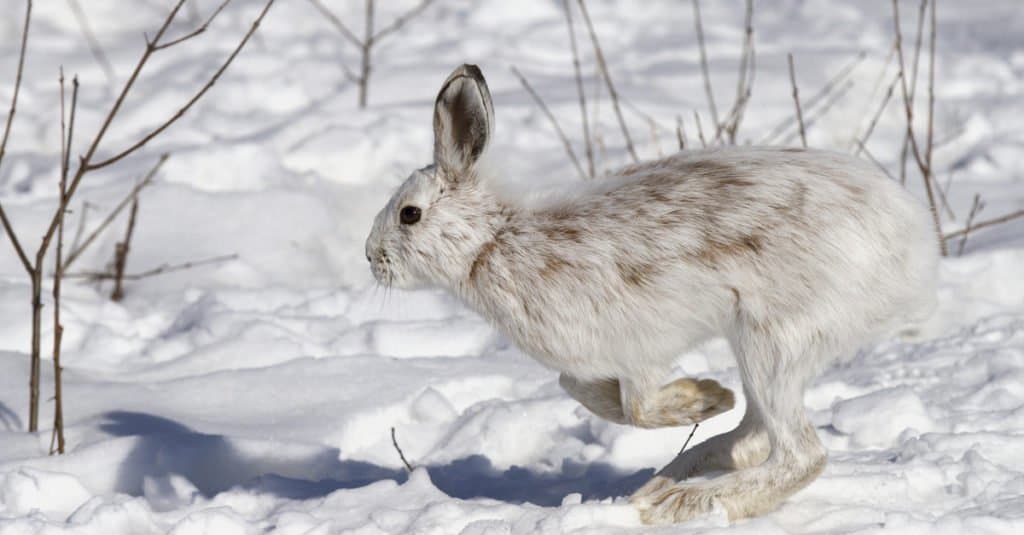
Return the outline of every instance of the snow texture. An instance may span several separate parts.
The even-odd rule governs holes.
[[[360,111],[341,64],[355,67],[358,52],[305,1],[279,1],[237,62],[190,114],[138,154],[88,177],[76,199],[90,202],[90,228],[165,151],[173,153],[154,185],[143,192],[128,272],[235,252],[237,260],[127,283],[125,301],[109,302],[109,287],[77,282],[64,285],[64,392],[69,454],[49,457],[52,363],[43,361],[42,432],[27,434],[29,283],[5,238],[0,252],[0,533],[148,534],[511,533],[1022,533],[1024,524],[1024,220],[979,232],[940,266],[939,312],[915,340],[885,339],[825,371],[805,396],[818,432],[831,454],[823,476],[769,515],[729,525],[720,514],[669,528],[645,528],[624,498],[678,451],[690,428],[643,430],[601,422],[560,391],[555,374],[542,368],[442,291],[385,292],[374,285],[362,249],[374,215],[409,172],[430,160],[432,99],[443,78],[461,62],[481,64],[493,94],[497,121],[493,151],[510,182],[578,181],[549,125],[506,67],[516,64],[540,92],[578,148],[582,135],[561,1],[440,0],[376,49],[369,108]],[[976,191],[987,201],[981,219],[1024,207],[1024,12],[1016,0],[939,3],[935,164],[957,220],[945,219],[947,232],[961,227]],[[58,163],[57,66],[81,77],[76,153],[92,134],[170,2],[81,2],[113,66],[116,80],[110,81],[92,57],[67,2],[36,2],[21,100],[0,178],[0,200],[31,249],[55,205]],[[810,96],[862,49],[868,54],[852,75],[853,85],[808,131],[810,145],[849,152],[897,71],[885,62],[893,31],[889,3],[780,0],[756,6],[757,76],[739,139],[756,143],[778,122],[793,114],[785,53],[794,52],[802,95]],[[691,143],[696,139],[691,110],[707,115],[690,5],[676,1],[629,2],[588,1],[641,155],[648,159],[675,150],[675,115],[683,115]],[[247,29],[261,2],[233,2],[204,35],[154,57],[99,152],[112,155],[189,97]],[[719,112],[732,101],[742,38],[742,2],[701,3]],[[737,390],[736,367],[724,343],[714,342],[679,358],[676,375],[709,377]],[[592,99],[600,170],[629,162],[609,101]],[[21,27],[20,2],[12,2],[0,26],[0,104],[10,100]],[[868,147],[889,169],[895,169],[904,127],[896,98],[884,112]],[[122,217],[77,264],[77,270],[103,269],[125,224]],[[735,409],[698,427],[694,443],[736,426],[745,404],[740,398]],[[204,1],[184,10],[171,35],[188,33],[218,2]],[[352,27],[361,27],[362,2],[327,2]],[[584,30],[577,26],[589,92],[599,85]],[[378,2],[377,21],[388,21],[416,1]],[[900,2],[908,42],[914,34],[917,1]],[[391,427],[414,470],[408,474],[391,443]],[[43,354],[48,357],[52,328],[44,311]],[[69,222],[72,235],[82,212],[76,201]],[[907,186],[923,201],[924,193],[914,174]],[[926,113],[923,84],[918,87],[918,117]]]

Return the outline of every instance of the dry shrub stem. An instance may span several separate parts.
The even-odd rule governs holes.
[[[103,71],[108,83],[113,84],[116,77],[113,67],[96,37],[92,29],[87,17],[78,0],[67,0],[67,1],[88,44],[90,52]]]
[[[146,271],[132,274],[122,274],[121,279],[127,281],[134,281],[155,276],[192,269],[213,264],[236,260],[240,256],[236,254],[228,254],[195,261],[190,261],[178,264],[164,264]],[[98,272],[80,272],[65,275],[65,278],[74,279],[84,279],[95,282],[114,279],[117,275],[108,271],[102,271]]]
[[[582,127],[584,139],[584,149],[587,162],[587,166],[588,176],[593,179],[596,175],[593,150],[591,138],[586,104],[586,100],[582,76],[581,67],[569,0],[563,0],[563,6],[565,13],[567,26],[573,61],[574,74],[581,113]]]
[[[366,108],[368,97],[368,86],[372,70],[371,58],[374,45],[382,38],[401,29],[404,24],[427,8],[435,0],[423,0],[415,7],[397,17],[388,25],[378,30],[374,31],[374,22],[375,4],[374,0],[366,0],[364,18],[364,33],[362,38],[357,37],[355,33],[336,15],[319,0],[308,0],[342,35],[346,39],[359,49],[361,59],[360,66],[360,72],[357,76],[347,65],[343,64],[341,66],[347,77],[357,84],[359,90],[358,95],[358,103],[360,108]]]
[[[578,0],[581,14],[586,26],[593,45],[596,60],[609,92],[611,102],[622,132],[627,150],[634,162],[638,162],[639,159],[622,113],[619,103],[619,97],[610,75],[608,67],[597,36],[586,8],[584,0]]]
[[[526,90],[531,96],[542,112],[546,116],[553,127],[573,165],[582,179],[586,179],[588,175],[584,172],[574,151],[568,139],[561,128],[557,120],[537,92],[532,87],[519,70],[512,66],[511,70]]]
[[[122,300],[124,295],[123,288],[123,280],[128,254],[130,252],[131,244],[137,217],[138,207],[138,198],[136,197],[132,202],[132,206],[130,211],[124,239],[115,245],[115,249],[113,266],[114,270],[114,288],[110,296],[111,300],[117,302]]]
[[[692,0],[694,15],[694,19],[696,35],[700,54],[700,60],[706,96],[713,123],[716,127],[720,124],[716,105],[714,99],[712,86],[709,73],[703,28],[698,0]]]
[[[932,157],[934,101],[934,66],[935,44],[935,2],[932,0],[930,51],[930,64],[932,68],[929,77],[929,105],[927,144],[923,152],[919,147],[913,128],[914,123],[913,106],[910,98],[902,45],[902,36],[899,17],[898,0],[893,0],[894,26],[896,37],[897,56],[900,68],[900,84],[904,104],[909,143],[916,162],[922,175],[933,220],[934,228],[942,256],[948,256],[948,250],[945,239],[941,230],[941,223],[934,192],[933,181]]]
[[[739,129],[743,119],[746,107],[752,95],[752,88],[756,70],[756,55],[754,46],[753,7],[753,0],[745,0],[745,25],[744,40],[739,68],[736,97],[732,109],[723,124],[717,127],[716,140],[720,138],[722,132],[726,133],[729,144],[735,145]]]
[[[68,181],[70,142],[62,155],[62,177],[65,187],[54,213],[37,249],[34,262],[30,261],[15,233],[7,215],[0,205],[0,216],[6,232],[31,280],[32,321],[29,392],[29,432],[38,431],[42,279],[45,255],[55,235],[62,241],[64,215],[68,204],[73,198],[85,175],[91,171],[106,167],[135,152],[178,120],[212,87],[253,35],[275,0],[268,0],[248,31],[233,51],[206,83],[180,108],[161,124],[127,148],[100,162],[93,161],[106,134],[150,57],[157,52],[196,36],[203,32],[213,18],[220,12],[220,8],[197,30],[173,41],[163,42],[164,35],[186,1],[178,0],[172,8],[153,38],[147,38],[144,51],[88,146],[84,155],[80,156],[76,171]],[[31,16],[32,2],[28,0],[11,111],[8,117],[3,139],[0,143],[0,164],[2,161],[14,116],[21,83],[26,45]],[[74,123],[74,96],[70,122]],[[63,277],[63,268],[59,269]]]
[[[797,120],[799,127],[799,132],[803,148],[808,147],[801,106],[799,98],[798,87],[795,76],[795,70],[793,57],[792,53],[788,53],[788,62],[790,79],[792,87],[792,95],[794,100]]]
[[[683,120],[681,115],[677,115],[676,128],[676,135],[680,150],[685,150],[687,145],[686,141],[686,137],[683,124]]]
[[[972,205],[966,221],[966,225],[963,230],[963,234],[958,247],[958,256],[962,256],[966,244],[971,230],[974,219],[979,212],[984,208],[984,204],[981,200],[979,194],[975,194],[973,198]]]
[[[73,263],[115,219],[123,209],[133,202],[144,188],[151,184],[159,170],[168,158],[170,154],[164,153],[159,158],[157,162],[114,208],[99,225],[94,228],[80,245],[73,244],[71,251],[61,268],[66,271]],[[79,228],[80,232],[84,227],[84,213],[83,220]],[[76,237],[75,243],[79,242]]]
[[[983,228],[1005,223],[1015,219],[1024,218],[1024,208],[995,218],[971,224],[969,231],[967,228],[945,234],[943,237],[945,241],[957,238],[965,235],[969,232],[975,232]]]
[[[707,143],[702,126],[699,114],[696,110],[693,111],[694,117],[699,139],[703,148],[707,148]]]
[[[888,106],[894,92],[896,84],[899,82],[899,75],[897,75],[889,85],[881,103],[872,118],[865,132],[858,142],[859,147],[857,152],[858,156],[860,152],[865,147],[879,120],[884,111]]]
[[[831,96],[832,92],[842,83],[863,60],[866,56],[865,52],[861,51],[835,75],[826,82],[811,98],[807,99],[805,103],[808,109],[814,108],[818,102],[827,97]],[[796,123],[796,119],[795,115],[787,115],[784,119],[774,126],[764,138],[758,144],[770,144],[783,134]]]
[[[399,445],[398,445],[396,437],[396,432],[394,427],[390,427],[390,431],[392,442],[394,448],[397,452],[406,469],[407,472],[411,472],[415,469],[408,461]]]

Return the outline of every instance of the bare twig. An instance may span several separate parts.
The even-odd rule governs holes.
[[[116,155],[100,162],[85,164],[85,170],[95,170],[109,165],[136,151],[173,124],[179,119],[215,84],[241,51],[258,28],[263,19],[275,0],[268,0],[263,9],[236,47],[202,88],[198,91],[177,111],[163,123],[144,136],[140,140]],[[146,58],[155,51],[161,49],[156,46],[160,36],[159,33],[156,39],[147,45],[147,50],[144,56]],[[139,65],[135,74],[140,70],[144,60]],[[130,84],[126,84],[126,89],[130,88]],[[105,124],[102,133],[109,122]],[[97,140],[102,137],[97,136]]]
[[[358,37],[345,23],[319,0],[308,0],[342,35],[346,39],[359,49],[361,58],[360,74],[356,75],[348,66],[341,64],[343,70],[348,78],[357,84],[359,89],[358,100],[360,108],[366,108],[368,96],[368,87],[371,71],[371,56],[374,45],[382,38],[400,29],[404,24],[427,8],[434,0],[423,0],[415,7],[397,17],[388,25],[376,31],[374,29],[374,22],[375,4],[374,0],[365,0],[364,34],[362,38]]]
[[[929,78],[929,100],[928,135],[925,155],[922,154],[913,131],[913,107],[910,98],[902,47],[902,36],[899,19],[898,0],[893,0],[894,24],[896,35],[897,56],[899,61],[900,69],[901,90],[903,98],[908,132],[907,137],[924,182],[935,229],[942,256],[947,256],[948,250],[941,229],[941,223],[933,189],[932,180],[931,155],[932,149],[932,117],[934,113],[934,77],[932,72]],[[932,0],[931,55],[931,64],[934,68],[935,20],[935,2]]]
[[[885,166],[881,164],[867,148],[861,140],[855,139],[855,141],[859,146],[859,152],[866,156],[872,163],[882,171],[891,179],[895,181],[895,177],[891,174]]]
[[[899,81],[899,74],[898,74],[889,85],[880,105],[871,120],[864,134],[857,142],[859,146],[857,153],[859,153],[863,148],[872,134],[883,112],[887,108],[893,94],[896,85]]]
[[[103,71],[107,79],[108,83],[113,83],[116,77],[112,66],[104,51],[91,28],[89,21],[78,0],[67,0],[70,7],[88,44],[91,53]]]
[[[59,80],[60,84],[61,112],[61,173],[59,183],[59,203],[61,209],[58,213],[59,222],[58,226],[52,291],[54,306],[54,335],[52,353],[54,376],[54,420],[51,441],[51,453],[63,454],[65,450],[65,442],[63,420],[61,349],[62,344],[63,326],[60,321],[60,304],[62,272],[62,259],[64,220],[67,203],[66,190],[69,167],[69,155],[72,148],[73,129],[65,130],[65,120],[64,75],[61,67]],[[72,106],[71,110],[72,128],[77,98],[78,83],[76,76],[74,83]],[[56,441],[56,449],[53,448]]]
[[[692,0],[696,33],[700,55],[701,66],[703,77],[705,90],[713,123],[717,132],[720,124],[718,114],[713,95],[713,91],[710,79],[702,24],[698,0]]]
[[[687,447],[694,435],[700,423],[695,423],[679,452],[680,455],[685,451]]]
[[[805,127],[806,131],[810,131],[816,124],[821,119],[831,110],[833,106],[837,103],[851,90],[854,85],[854,80],[849,80],[841,89],[830,94],[827,100],[820,106],[809,112],[805,118]],[[783,144],[787,144],[794,140],[799,134],[799,130],[790,134],[784,138]]]
[[[183,36],[161,44],[156,45],[155,49],[158,50],[164,49],[176,45],[193,38],[205,32],[213,21],[227,5],[232,0],[223,0],[222,2],[202,24],[195,30]]]
[[[866,56],[865,52],[861,51],[834,76],[827,81],[811,98],[806,100],[806,106],[810,109],[814,107],[817,103],[831,94],[833,90],[843,82],[862,61]],[[796,119],[795,115],[787,115],[783,120],[770,130],[768,134],[758,143],[763,144],[770,144],[779,136],[786,132],[790,127],[796,123]]]
[[[680,150],[686,150],[686,137],[683,125],[683,120],[681,115],[677,115],[676,134]]]
[[[912,74],[910,84],[909,97],[911,108],[915,100],[920,54],[922,44],[924,21],[928,0],[921,0],[918,13],[916,39],[915,40],[914,57],[912,65]],[[912,129],[908,126],[905,130],[901,148],[900,169],[900,180],[901,184],[905,184],[906,174],[906,168],[909,145],[909,137],[913,135]]]
[[[354,45],[360,48],[363,46],[363,41],[356,36],[344,23],[344,22],[318,0],[308,0],[324,17],[326,17],[339,32]]]
[[[6,147],[13,122],[16,112],[24,65],[25,52],[31,17],[32,5],[32,0],[26,0],[26,10],[17,68],[10,111],[7,117],[3,137],[0,141],[0,167],[6,151]],[[0,206],[0,221],[3,225],[6,233],[26,271],[31,274],[33,267],[24,250],[1,203]]]
[[[240,257],[236,254],[229,254],[196,261],[191,261],[178,264],[165,264],[149,270],[138,273],[121,275],[122,280],[137,280],[169,273],[191,269],[213,264],[234,260]],[[93,281],[111,280],[115,278],[115,274],[108,271],[102,272],[84,272],[65,274],[65,278],[76,279],[87,279]]]
[[[395,428],[391,426],[390,432],[393,446],[397,452],[407,471],[408,472],[412,472],[414,468],[407,460],[402,450],[399,446],[396,439],[396,435]]]
[[[111,300],[116,302],[123,300],[123,284],[124,270],[126,266],[127,258],[131,245],[131,240],[133,236],[138,210],[138,197],[135,197],[132,203],[124,239],[115,245],[115,252],[113,265],[114,273],[114,288],[111,294]]]
[[[693,111],[694,116],[699,139],[703,148],[707,148],[707,143],[702,126],[699,114],[696,110]]]
[[[756,56],[753,35],[753,0],[745,0],[745,34],[739,69],[736,97],[732,108],[728,116],[716,133],[716,140],[723,131],[728,137],[729,144],[735,145],[738,132],[748,103],[751,97],[754,77],[756,70]]]
[[[538,106],[551,123],[565,150],[581,178],[586,179],[588,175],[584,172],[572,147],[556,119],[542,99],[532,87],[524,76],[514,66],[510,69],[523,86],[532,97]]]
[[[585,92],[584,89],[578,50],[571,13],[571,6],[568,0],[563,0],[563,6],[565,13],[568,32],[573,60],[573,65],[581,113],[582,125],[584,140],[584,149],[588,167],[588,174],[590,178],[594,178],[596,173],[595,168],[594,157],[587,112]]]
[[[948,233],[943,236],[943,240],[946,241],[963,236],[969,232],[975,232],[980,229],[1004,223],[1013,220],[1024,217],[1024,208],[992,219],[975,223],[970,226],[970,230],[964,229]]]
[[[401,15],[395,18],[392,23],[377,31],[372,37],[372,41],[377,41],[381,38],[400,29],[409,20],[419,14],[433,3],[434,0],[422,0],[418,5]]]
[[[580,7],[581,14],[589,33],[594,49],[596,60],[609,92],[610,99],[624,137],[627,150],[634,162],[638,162],[639,160],[626,124],[620,108],[618,94],[610,76],[609,70],[586,7],[584,0],[577,0]]]
[[[799,127],[800,136],[803,147],[807,148],[807,142],[805,128],[803,120],[803,116],[799,98],[797,82],[796,83],[794,62],[792,53],[788,53],[788,61],[790,78],[792,86],[792,95],[795,103],[796,115]]]
[[[984,207],[984,203],[980,199],[980,195],[975,193],[970,211],[966,221],[966,225],[963,230],[963,234],[958,247],[958,256],[962,256],[963,252],[971,230],[973,221],[976,216]]]
[[[128,193],[105,218],[98,226],[91,231],[87,238],[78,245],[73,244],[71,251],[61,268],[66,271],[73,263],[93,242],[102,232],[117,216],[120,212],[137,198],[142,189],[149,185],[155,177],[157,173],[169,156],[166,152],[160,156],[157,162],[146,174]],[[79,242],[76,236],[75,243]],[[82,225],[84,226],[84,213]]]
[[[83,201],[81,205],[81,212],[80,212],[78,225],[75,232],[75,235],[70,246],[71,250],[75,250],[81,242],[84,234],[84,229],[87,221],[88,211],[92,205],[88,201]]]

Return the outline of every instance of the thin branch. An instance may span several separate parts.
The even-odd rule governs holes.
[[[585,92],[584,89],[578,50],[571,13],[571,6],[568,0],[563,0],[563,7],[565,11],[566,20],[572,54],[574,71],[581,113],[582,125],[584,140],[584,148],[588,166],[588,175],[592,178],[596,176],[593,150],[587,113]]]
[[[138,280],[154,276],[191,269],[217,263],[225,262],[238,259],[239,254],[229,254],[196,261],[191,261],[179,264],[165,264],[149,270],[133,274],[123,274],[122,280]],[[78,273],[66,274],[64,278],[85,279],[95,281],[110,280],[115,278],[115,274],[108,272],[80,272]]]
[[[76,231],[70,247],[73,250],[77,249],[82,240],[87,219],[88,211],[92,205],[87,201],[83,201],[81,204],[81,211]]]
[[[122,210],[136,199],[142,189],[150,184],[162,166],[169,156],[167,153],[163,153],[156,163],[144,176],[115,207],[97,227],[93,229],[85,240],[79,245],[73,247],[62,267],[63,270],[68,270],[71,265],[98,236],[117,216]],[[84,224],[84,213],[83,215],[83,226]]]
[[[891,179],[895,181],[895,177],[879,162],[867,148],[861,140],[855,139],[855,141],[859,146],[859,152],[866,156],[869,160],[887,175]]]
[[[706,148],[707,144],[706,140],[698,112],[695,110],[693,111],[694,116],[699,139],[702,145],[702,148]]]
[[[700,423],[695,423],[683,445],[680,450],[679,455],[680,455],[685,451],[687,447],[694,435]]]
[[[752,95],[752,88],[756,66],[756,56],[753,37],[753,0],[745,0],[745,35],[739,68],[736,97],[732,108],[728,116],[716,133],[717,140],[723,130],[726,133],[730,144],[735,145],[737,134],[745,112],[746,107]]]
[[[0,141],[0,167],[6,152],[6,147],[16,111],[18,98],[23,74],[25,53],[31,17],[32,5],[32,0],[28,0],[26,4],[26,11],[20,48],[11,106],[7,118],[2,141]],[[0,217],[6,233],[24,267],[29,274],[33,272],[33,267],[21,244],[5,211],[0,203]]]
[[[65,453],[65,443],[63,419],[62,368],[60,362],[63,327],[60,321],[60,311],[61,281],[63,273],[61,268],[62,260],[64,221],[67,203],[66,190],[69,165],[69,153],[71,149],[72,134],[70,130],[65,133],[64,78],[62,67],[59,75],[61,107],[61,172],[59,182],[59,204],[61,209],[58,213],[59,220],[56,245],[52,292],[53,298],[53,317],[54,333],[52,353],[54,376],[54,419],[51,443],[51,454],[55,451],[59,454]],[[73,90],[74,94],[71,110],[73,124],[78,85],[76,76]],[[56,451],[53,446],[54,439],[56,443]]]
[[[685,132],[683,126],[683,120],[681,115],[677,115],[676,135],[680,150],[686,150],[686,137]]]
[[[544,102],[541,98],[531,86],[525,77],[512,65],[511,70],[523,86],[532,97],[538,106],[551,123],[565,150],[581,178],[586,179],[588,175],[585,174],[571,145],[556,119]]]
[[[67,0],[70,7],[88,44],[91,53],[103,71],[109,83],[113,83],[116,77],[112,66],[104,51],[92,30],[91,26],[85,13],[77,0]]]
[[[797,82],[796,83],[794,62],[792,53],[788,53],[788,60],[790,79],[792,86],[792,95],[795,103],[796,115],[799,127],[799,131],[802,144],[804,148],[808,147],[807,142],[805,128],[803,120],[803,116],[799,98]]]
[[[227,5],[232,0],[223,0],[221,4],[215,9],[208,19],[195,30],[183,36],[161,44],[155,45],[155,50],[160,50],[168,48],[193,38],[205,32],[213,21]]]
[[[968,232],[973,232],[988,227],[1024,217],[1024,209],[1020,209],[1002,216],[976,223],[970,226],[970,231],[966,228],[943,235],[943,241],[947,241],[964,235]]]
[[[385,36],[398,30],[409,20],[419,14],[433,3],[434,0],[422,0],[420,4],[394,19],[392,23],[379,30],[372,35],[372,41],[374,42]]]
[[[703,30],[698,0],[692,0],[694,14],[695,26],[700,55],[701,66],[706,94],[713,123],[717,131],[719,123],[719,119],[713,95],[708,66]]]
[[[874,130],[882,114],[887,107],[891,99],[895,89],[896,84],[899,82],[899,74],[897,74],[890,85],[889,85],[880,105],[874,115],[861,139],[857,141],[859,147],[857,154],[863,149]]]
[[[957,256],[962,256],[966,243],[969,237],[969,233],[971,230],[973,221],[976,216],[984,207],[984,203],[980,199],[980,194],[975,194],[972,202],[972,206],[968,215],[965,228],[963,230],[963,235],[959,244]]]
[[[94,170],[107,166],[127,156],[140,148],[173,124],[179,119],[214,85],[241,51],[258,28],[263,19],[275,0],[268,0],[263,9],[237,46],[208,81],[189,101],[162,124],[153,130],[131,146],[114,156],[95,164],[88,164],[85,169]],[[155,50],[154,45],[149,45],[150,53]]]
[[[409,472],[413,472],[413,467],[407,460],[402,450],[399,446],[396,439],[396,435],[395,428],[393,426],[390,430],[392,442],[394,448],[398,453],[408,473]]]
[[[124,239],[115,245],[114,266],[114,288],[110,297],[115,302],[123,300],[123,278],[128,256],[131,246],[131,242],[134,232],[138,209],[138,197],[136,197],[132,203]]]
[[[928,0],[921,0],[918,14],[914,53],[914,57],[912,67],[912,75],[910,83],[909,97],[911,108],[915,100],[918,75],[919,62],[922,45],[924,22]],[[909,144],[909,137],[913,135],[912,130],[909,125],[905,130],[904,137],[901,148],[900,171],[900,179],[901,184],[905,184],[907,159]]]
[[[627,150],[634,162],[638,162],[639,160],[626,124],[619,105],[618,94],[610,76],[609,70],[602,51],[597,36],[586,8],[584,0],[577,0],[584,21],[587,27],[594,49],[596,59],[599,67],[608,89],[610,98],[624,138]]]
[[[852,72],[863,60],[866,56],[865,52],[861,51],[834,76],[827,81],[810,99],[807,99],[806,104],[809,109],[813,108],[819,101],[830,95],[835,88],[849,76]],[[796,122],[795,115],[787,115],[783,120],[770,130],[768,134],[760,141],[760,144],[769,144],[776,138],[782,134]]]
[[[855,84],[853,80],[849,80],[840,90],[830,94],[829,98],[822,105],[808,113],[805,119],[805,127],[806,131],[810,131],[820,119],[824,117],[832,108],[837,103],[850,91]],[[783,139],[783,145],[787,144],[794,140],[799,134],[799,130],[791,133]]]
[[[924,157],[913,132],[913,107],[910,99],[902,48],[902,37],[899,19],[898,0],[893,0],[894,24],[896,35],[897,51],[900,67],[901,88],[906,115],[906,121],[909,132],[908,136],[915,159],[922,175],[937,238],[939,241],[941,256],[947,256],[948,250],[941,228],[941,223],[932,183],[932,157],[934,101],[934,64],[936,24],[935,9],[935,1],[932,1],[930,60],[932,71],[929,75],[929,107],[927,140]]]
[[[357,47],[362,48],[364,45],[363,41],[356,36],[339,18],[318,0],[308,0],[323,16],[327,18],[344,37]]]

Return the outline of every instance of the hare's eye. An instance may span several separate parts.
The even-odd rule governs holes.
[[[409,205],[402,208],[400,212],[400,220],[402,224],[410,225],[418,222],[421,217],[421,209],[418,207]]]

